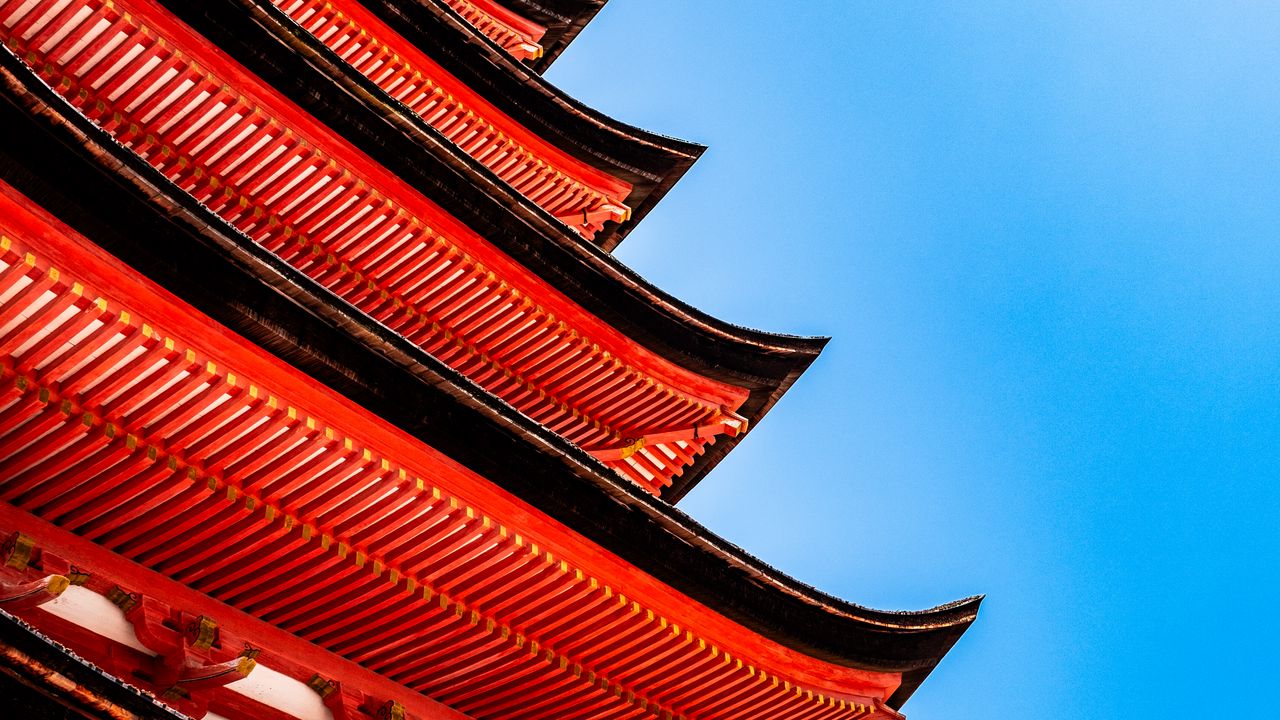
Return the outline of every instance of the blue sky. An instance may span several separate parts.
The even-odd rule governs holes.
[[[913,720],[984,718],[1172,717],[1222,706],[1236,717],[1272,717],[1280,592],[1280,4],[1270,2],[1004,2],[612,0],[549,73],[551,80],[593,106],[626,122],[711,145],[707,154],[622,246],[618,256],[667,290],[726,320],[774,331],[834,336],[826,352],[761,425],[681,506],[708,526],[802,580],[859,603],[889,609],[918,609],[979,592],[989,595],[978,622],[905,708]]]

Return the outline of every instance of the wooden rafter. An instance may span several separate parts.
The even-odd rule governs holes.
[[[855,718],[860,711],[847,704],[850,691],[886,698],[898,675],[849,670],[787,651],[689,601],[666,602],[637,588],[657,586],[596,548],[479,489],[484,481],[381,428],[376,418],[333,420],[354,412],[323,392],[309,392],[290,368],[243,343],[233,343],[186,307],[137,283],[74,236],[35,217],[13,195],[3,195],[0,277],[0,499],[245,612],[477,717],[550,717],[568,707],[620,717],[653,712],[694,718],[741,706],[744,718]],[[459,499],[458,482],[490,495],[484,506]],[[520,534],[503,523],[513,511],[521,520]],[[736,628],[725,637],[705,635],[703,628]],[[194,336],[220,338],[214,353]],[[290,394],[307,392],[305,405]]]
[[[330,2],[323,0],[272,0],[279,8],[358,71],[520,192],[586,237],[593,238],[606,221],[624,222],[631,214],[624,201],[632,185],[601,173],[545,142],[480,97],[356,2]]]
[[[525,18],[490,0],[443,0],[447,5],[501,47],[519,60],[537,59],[544,53],[539,41],[546,32],[545,28]]]
[[[34,70],[86,115],[236,227],[382,323],[448,363],[534,419],[581,446],[599,451],[616,471],[657,495],[718,437],[714,430],[746,427],[735,411],[747,397],[747,391],[696,375],[654,355],[550,288],[239,68],[151,3],[89,0],[0,3],[0,32]],[[690,428],[690,437],[635,447],[638,439],[675,428]]]

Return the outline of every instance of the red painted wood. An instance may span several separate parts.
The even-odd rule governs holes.
[[[826,717],[820,702],[789,688],[796,683],[831,698],[888,697],[900,681],[897,674],[858,671],[810,658],[751,632],[656,580],[223,329],[129,270],[4,187],[0,193],[0,226],[7,247],[0,259],[0,313],[13,298],[27,297],[19,318],[68,293],[89,302],[64,305],[94,316],[75,348],[48,338],[61,337],[55,323],[0,364],[0,464],[11,463],[18,474],[0,474],[0,495],[21,508],[6,516],[11,527],[22,527],[23,512],[46,519],[111,552],[93,558],[134,567],[124,556],[287,632],[479,717],[511,717],[512,699],[533,718],[559,702],[604,703],[623,716],[640,706],[668,708],[679,714],[712,696],[727,703],[749,702],[758,718],[795,704],[799,717]],[[66,395],[59,382],[128,342],[144,354],[149,341],[165,348],[148,367],[125,359],[81,378],[79,394]],[[21,295],[22,288],[42,277],[53,279],[52,289],[37,298]],[[114,397],[99,393],[121,371],[133,377]],[[19,325],[0,326],[0,346]],[[185,593],[181,605],[205,614]]]
[[[663,359],[567,299],[251,75],[147,0],[68,0],[78,11],[68,17],[60,0],[0,4],[0,33],[49,82],[90,118],[240,230],[387,326],[458,369],[538,422],[602,456],[618,473],[657,494],[726,428],[746,426],[734,412],[746,399],[748,390],[705,378]],[[653,441],[632,455],[639,439],[704,427],[706,437]],[[65,18],[67,23],[38,45],[48,18]]]
[[[226,647],[218,657],[234,657],[246,644],[261,651],[259,658],[273,669],[305,683],[316,673],[375,695],[398,698],[415,715],[426,720],[470,720],[467,716],[428,698],[416,694],[378,674],[344,659],[128,560],[93,543],[5,503],[0,503],[0,532],[18,529],[31,536],[42,549],[73,560],[78,566],[90,572],[89,588],[102,594],[117,586],[164,600],[165,605],[216,618]],[[102,658],[110,656],[127,658],[130,667],[141,668],[147,656],[36,609],[21,612],[20,616],[95,661],[109,668],[113,665]],[[234,707],[243,703],[232,698],[226,705]]]
[[[65,588],[67,584],[66,577],[51,575],[35,579],[16,582],[0,577],[0,609],[13,613],[38,607],[55,599]]]
[[[542,56],[543,48],[537,43],[546,32],[546,28],[490,0],[445,0],[446,4],[496,43],[521,60],[536,58]]]
[[[633,186],[584,163],[552,145],[497,108],[445,70],[355,0],[332,3],[319,0],[272,0],[277,6],[351,65],[496,173],[516,189],[587,237],[593,237],[607,220],[623,221],[629,212],[624,203]]]

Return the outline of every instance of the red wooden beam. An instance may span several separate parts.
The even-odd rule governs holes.
[[[660,357],[569,300],[247,72],[147,0],[73,0],[66,6],[51,0],[0,3],[0,33],[46,81],[92,119],[237,228],[390,328],[451,365],[532,418],[584,447],[619,447],[673,427],[705,427],[711,436],[694,444],[693,455],[715,439],[716,416],[740,408],[749,391],[698,375]],[[620,473],[656,494],[683,470],[691,454],[670,449],[607,461]],[[543,173],[530,162],[520,161],[521,177]],[[38,44],[56,22],[64,24]]]
[[[50,302],[65,310],[0,365],[0,466],[0,496],[54,523],[316,644],[471,712],[525,698],[665,709],[677,712],[710,693],[735,703],[766,689],[756,705],[764,716],[804,694],[797,707],[804,718],[854,694],[885,699],[899,681],[898,674],[860,671],[825,663],[769,641],[680,594],[359,408],[198,314],[32,207],[8,188],[0,188],[1,312],[23,305],[0,330],[0,346]],[[58,338],[79,315],[91,316],[73,347]],[[472,696],[470,683],[440,678],[472,679],[490,690]]]
[[[624,222],[631,214],[623,202],[632,189],[631,184],[578,160],[523,126],[436,63],[357,2],[349,0],[333,3],[315,0],[272,0],[281,10],[369,79],[529,198],[585,236],[592,237],[609,221]]]
[[[543,48],[537,43],[546,32],[546,28],[490,0],[444,0],[448,5],[484,34],[520,60],[535,59],[542,56]]]
[[[227,645],[235,648],[232,654],[248,643],[255,648],[260,661],[305,683],[318,674],[372,694],[397,698],[416,716],[425,720],[468,720],[467,716],[408,690],[402,686],[250,616],[127,560],[99,546],[4,503],[0,503],[0,532],[19,528],[47,552],[70,559],[92,572],[91,586],[98,588],[121,586],[142,589],[151,597],[162,597],[168,604],[185,608],[190,612],[218,618],[222,632],[228,636]],[[43,628],[53,628],[59,637],[78,647],[97,647],[99,656],[108,645],[88,637],[83,630],[71,633],[57,621],[35,613],[30,607],[20,614]],[[143,660],[130,660],[133,667],[143,668]],[[240,665],[240,659],[225,661]]]

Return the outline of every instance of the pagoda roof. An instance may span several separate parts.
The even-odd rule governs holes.
[[[0,610],[0,695],[4,697],[5,711],[28,720],[63,720],[72,716],[114,720],[133,717],[137,720],[190,720],[187,716],[103,670],[4,610]]]
[[[609,223],[593,240],[605,250],[613,250],[665,195],[704,152],[705,146],[637,128],[590,108],[545,80],[541,75],[497,47],[470,24],[435,0],[420,3],[391,0],[363,0],[363,4],[381,18],[386,24],[505,113],[577,159],[630,184],[633,190],[625,200],[631,211],[629,218],[622,223]],[[181,14],[180,3],[167,3],[175,13]],[[591,3],[565,3],[585,6]]]
[[[900,613],[871,610],[830,597],[781,574],[703,528],[666,503],[617,478],[587,453],[515,411],[437,360],[375,322],[247,238],[79,114],[66,112],[66,104],[7,51],[0,54],[5,90],[0,116],[7,128],[0,173],[21,192],[190,305],[319,382],[669,586],[760,635],[810,657],[852,668],[902,673],[902,683],[888,703],[898,708],[974,620],[980,599],[971,598],[922,612]]]
[[[325,65],[328,51],[303,31],[286,38],[266,28],[273,23],[293,25],[268,3],[255,0],[223,0],[196,5],[162,0],[173,12],[331,129],[525,268],[633,342],[683,369],[745,391],[745,398],[733,411],[754,426],[816,357],[827,340],[753,331],[717,320],[658,290],[602,249],[574,235],[429,128],[386,102],[381,92],[360,85],[368,80],[340,65]],[[690,458],[662,495],[672,503],[686,494],[744,435],[739,432],[725,436]],[[59,113],[84,117],[59,98]],[[17,73],[33,83],[29,70]],[[247,3],[255,12],[243,12]]]
[[[473,27],[477,34],[540,73],[544,72],[556,58],[601,9],[607,0],[426,0],[427,4],[434,3],[448,8],[463,18]],[[419,3],[409,3],[399,0],[402,5],[408,6]]]
[[[631,212],[625,201],[633,194],[633,185],[568,154],[489,102],[482,94],[451,74],[356,0],[274,0],[278,11],[262,6],[265,14],[281,12],[291,20],[270,25],[279,32],[289,32],[295,22],[304,37],[288,41],[308,43],[315,49],[319,44],[336,55],[328,60],[341,71],[354,70],[395,101],[393,111],[407,110],[531,201],[557,218],[576,234],[594,240],[598,234],[628,220]]]
[[[498,3],[546,28],[540,43],[543,49],[541,56],[525,62],[540,74],[545,72],[559,55],[604,6],[607,0],[497,0]]]

